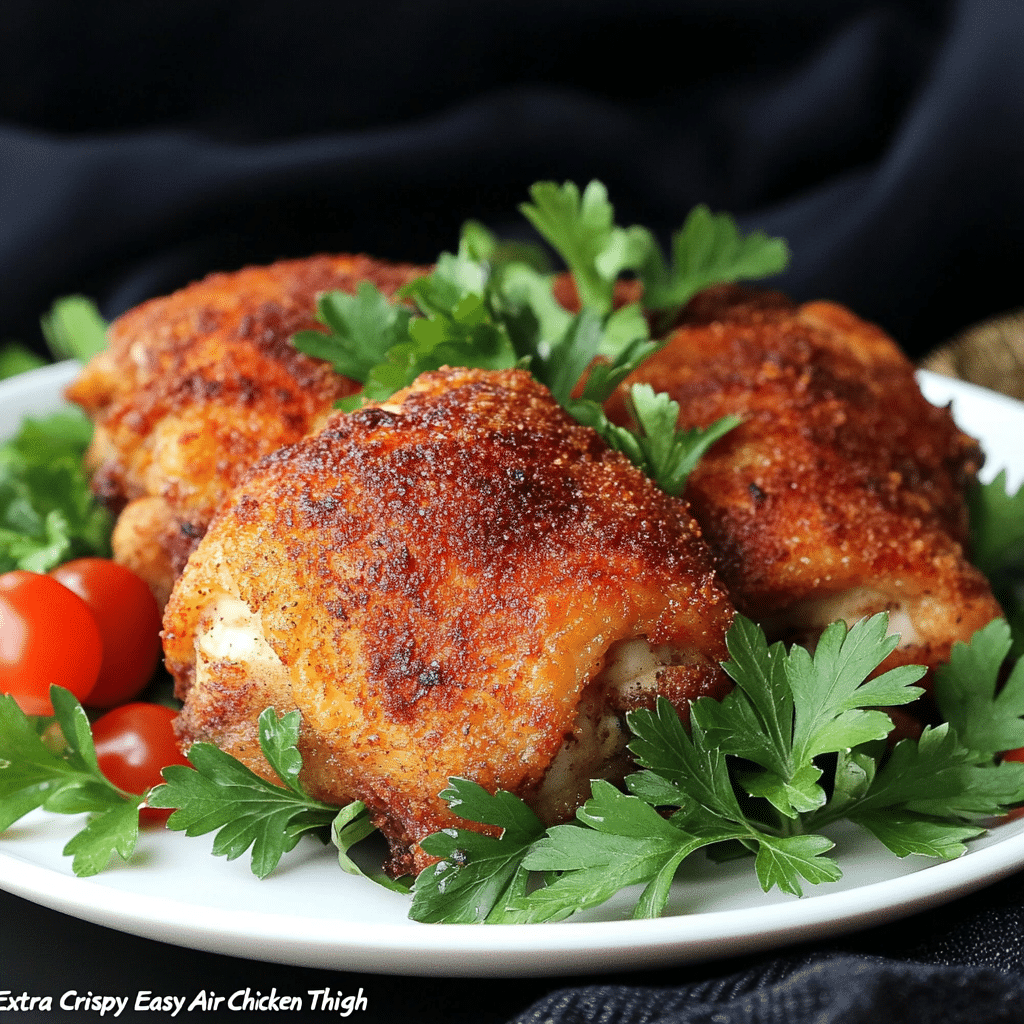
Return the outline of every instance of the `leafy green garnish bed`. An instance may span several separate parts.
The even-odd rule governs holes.
[[[92,436],[92,424],[80,410],[70,409],[49,416],[25,420],[16,436],[0,446],[0,573],[16,568],[43,573],[63,562],[85,555],[108,555],[113,518],[96,500],[81,461]],[[82,296],[69,296],[57,301],[41,321],[48,346],[55,357],[86,359],[106,345],[106,324],[93,303]],[[0,355],[0,377],[43,366],[42,358],[18,343],[10,343]]]
[[[63,562],[79,556],[108,553],[112,518],[97,502],[82,471],[82,457],[91,435],[91,424],[82,414],[71,411],[25,422],[16,437],[0,447],[0,573],[16,568],[44,572]]]

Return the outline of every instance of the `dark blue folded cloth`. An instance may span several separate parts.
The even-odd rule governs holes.
[[[992,969],[948,968],[893,963],[880,957],[837,955],[772,961],[762,968],[711,981],[667,989],[605,985],[556,991],[514,1020],[514,1024],[784,1024],[951,1024],[1013,1022],[1024,1020],[1021,998],[1024,988],[1019,978],[1010,979]]]
[[[800,0],[656,0],[482,4],[459,0],[353,6],[182,0],[158,14],[154,5],[34,3],[4,14],[0,88],[0,339],[19,337],[41,346],[37,317],[57,296],[77,291],[95,296],[108,317],[213,270],[333,249],[422,262],[456,243],[460,223],[473,216],[505,235],[529,234],[515,207],[535,179],[605,180],[622,222],[649,224],[664,240],[698,201],[736,213],[743,224],[789,238],[794,262],[778,283],[799,299],[835,298],[888,329],[911,354],[920,355],[971,322],[1024,305],[1020,268],[1024,245],[1024,5],[996,0],[804,3]],[[1013,878],[959,903],[832,943],[731,961],[603,978],[409,983],[434,998],[401,1004],[416,1020],[598,1022],[953,1022],[1024,1021],[1024,884]],[[183,953],[174,964],[220,970],[220,963]],[[378,979],[378,1005],[398,997]],[[266,977],[295,978],[268,965]]]
[[[456,244],[460,223],[472,216],[507,234],[526,230],[516,211],[530,183],[541,178],[606,181],[622,223],[647,223],[665,239],[694,203],[706,202],[791,241],[794,263],[779,283],[799,298],[835,298],[888,328],[910,352],[921,353],[971,322],[1021,303],[1017,261],[1024,237],[1024,195],[1017,172],[1024,158],[1024,7],[985,0],[760,4],[758,0],[568,4],[485,5],[464,3],[381,3],[372,14],[294,0],[285,19],[277,5],[181,2],[172,15],[118,5],[29,5],[1,29],[7,42],[0,74],[0,332],[39,337],[35,319],[54,297],[75,290],[94,294],[108,314],[211,270],[329,249],[420,261]]]
[[[835,939],[724,963],[690,964],[664,970],[561,986],[512,1019],[508,1024],[579,1024],[596,1020],[608,1024],[834,1024],[985,1024],[1024,1021],[1024,878],[1016,875],[981,892],[911,918]]]

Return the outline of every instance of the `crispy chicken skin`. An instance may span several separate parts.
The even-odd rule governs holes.
[[[843,307],[826,301],[794,305],[781,295],[728,287],[710,290],[695,299],[668,344],[624,383],[646,382],[681,403],[680,425],[702,427],[731,412],[742,416],[743,423],[715,445],[692,474],[686,493],[738,610],[760,622],[774,638],[813,643],[826,624],[886,610],[902,644],[886,664],[917,663],[933,666],[948,659],[950,648],[1001,613],[985,579],[966,559],[967,519],[964,492],[983,460],[977,443],[957,428],[948,409],[928,404],[915,383],[913,367],[890,338]],[[610,415],[621,422],[625,417],[621,392],[610,405]]]
[[[667,496],[588,428],[575,423],[530,376],[520,371],[442,370],[424,375],[386,403],[332,416],[322,431],[270,455],[249,471],[217,515],[174,589],[164,620],[166,660],[185,703],[178,727],[183,744],[210,740],[270,778],[256,739],[256,718],[265,707],[302,712],[303,783],[314,796],[335,804],[361,799],[391,844],[390,871],[418,870],[430,860],[417,845],[426,835],[459,822],[438,796],[452,775],[521,795],[547,823],[566,820],[587,796],[591,777],[621,778],[626,768],[624,713],[666,695],[683,713],[698,695],[723,696],[730,685],[720,667],[733,608],[712,569],[709,553],[684,502]]]
[[[331,290],[353,291],[366,279],[390,295],[426,268],[384,263],[364,256],[323,256],[211,275],[168,296],[143,303],[111,324],[109,348],[92,359],[66,393],[95,420],[94,440],[87,456],[96,492],[119,516],[113,540],[115,557],[146,578],[161,604],[216,508],[247,467],[276,448],[296,440],[322,423],[336,399],[356,391],[357,385],[333,372],[327,363],[300,354],[288,340],[298,330],[321,328],[314,318],[318,294]]]

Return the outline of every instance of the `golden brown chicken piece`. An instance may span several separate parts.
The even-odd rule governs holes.
[[[920,394],[911,364],[886,334],[835,303],[814,302],[796,306],[780,295],[730,287],[710,290],[691,302],[684,324],[661,350],[624,383],[646,382],[681,403],[680,425],[702,427],[731,412],[742,417],[743,423],[714,445],[690,477],[686,493],[738,610],[762,624],[771,637],[813,643],[826,624],[888,610],[891,628],[902,640],[887,664],[918,663],[933,666],[948,659],[951,646],[1002,613],[985,579],[966,559],[967,515],[963,492],[983,460],[977,443],[957,428],[948,409],[934,407]],[[620,393],[610,405],[610,415],[621,422],[625,416]]]
[[[212,275],[169,296],[150,300],[122,316],[111,326],[109,348],[93,359],[67,391],[67,397],[82,406],[95,422],[94,440],[87,457],[96,491],[120,515],[113,539],[115,557],[146,578],[161,604],[219,503],[249,465],[279,446],[296,440],[321,424],[337,399],[358,390],[357,385],[333,372],[328,364],[297,352],[288,340],[297,330],[323,329],[314,318],[317,296],[329,290],[353,291],[366,279],[389,295],[427,269],[386,263],[363,256],[324,256]]]
[[[428,834],[458,822],[438,796],[452,775],[521,795],[547,823],[566,820],[589,793],[590,778],[620,779],[627,768],[625,712],[664,695],[684,712],[698,695],[722,696],[730,685],[720,667],[732,610],[685,502],[669,497],[589,429],[579,425],[525,372],[447,369],[423,375],[388,402],[333,416],[322,431],[267,457],[251,470],[216,516],[174,589],[164,620],[167,663],[186,702],[178,726],[183,742],[211,741],[271,778],[257,743],[256,717],[268,706],[302,712],[303,783],[314,796],[334,804],[362,799],[392,846],[391,871],[419,870],[429,859],[416,844]]]

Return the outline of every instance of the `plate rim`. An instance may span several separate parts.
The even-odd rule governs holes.
[[[446,977],[497,977],[569,975],[707,961],[850,933],[884,922],[888,923],[971,894],[1024,867],[1024,822],[1016,823],[1013,833],[952,861],[930,862],[909,873],[834,892],[816,893],[765,906],[728,909],[639,920],[577,921],[521,925],[423,924],[411,921],[358,924],[356,935],[344,918],[333,919],[194,906],[180,900],[112,889],[102,883],[102,876],[79,878],[0,850],[0,888],[46,907],[97,924],[144,937],[209,952],[283,964],[372,973]],[[756,918],[771,916],[771,928],[757,930]],[[194,842],[169,832],[166,840]]]

